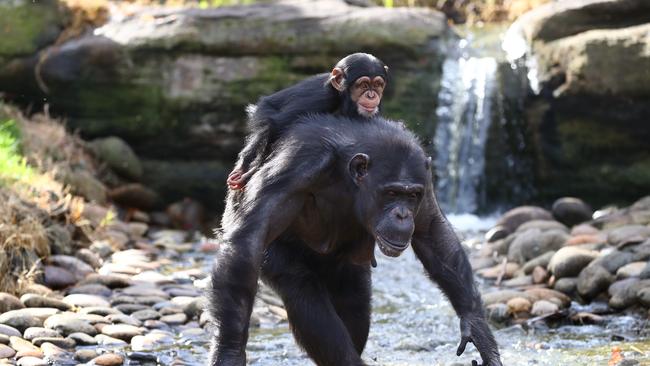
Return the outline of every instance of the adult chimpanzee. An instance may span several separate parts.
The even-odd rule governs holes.
[[[485,320],[479,293],[474,285],[471,268],[457,238],[438,206],[433,193],[430,162],[414,136],[396,123],[378,117],[361,122],[331,115],[311,115],[301,118],[276,142],[273,152],[250,180],[244,192],[230,191],[222,223],[223,246],[217,256],[212,275],[211,314],[219,329],[212,356],[212,365],[244,366],[249,323],[259,276],[279,294],[286,307],[291,328],[297,341],[318,365],[338,366],[365,365],[360,357],[367,339],[370,321],[370,268],[376,243],[385,255],[397,257],[412,243],[415,253],[432,279],[440,286],[460,317],[461,341],[457,354],[463,353],[467,342],[473,342],[480,353],[484,365],[501,366],[497,346]]]
[[[256,106],[251,106],[248,110],[249,128],[251,132],[233,170],[229,175],[227,183],[231,189],[242,189],[255,170],[270,153],[269,148],[285,129],[289,126],[301,115],[308,113],[334,113],[353,118],[363,117],[368,118],[376,115],[379,111],[380,103],[387,81],[387,68],[382,61],[369,54],[363,53],[356,53],[347,56],[338,62],[331,72],[313,76],[295,85],[260,99]]]

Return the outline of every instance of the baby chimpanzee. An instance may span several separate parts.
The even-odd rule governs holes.
[[[250,133],[246,140],[245,146],[240,153],[235,168],[228,176],[227,183],[230,188],[236,190],[243,189],[247,181],[261,163],[269,154],[272,145],[299,116],[309,113],[332,113],[351,118],[369,118],[378,114],[383,93],[387,83],[388,69],[381,60],[369,54],[363,53],[354,53],[340,60],[331,72],[316,75],[271,95],[260,98],[257,105],[248,107]]]

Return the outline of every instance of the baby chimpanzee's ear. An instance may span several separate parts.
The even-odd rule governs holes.
[[[353,156],[349,163],[349,172],[355,184],[359,185],[362,179],[366,176],[368,171],[369,157],[368,155],[362,153],[358,153]]]
[[[332,70],[330,77],[330,82],[333,87],[340,92],[343,92],[345,89],[345,76],[343,70],[337,67]]]

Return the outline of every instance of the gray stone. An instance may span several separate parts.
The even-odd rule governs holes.
[[[142,325],[142,322],[134,317],[130,316],[131,315],[119,314],[110,314],[105,317],[106,320],[111,323],[116,324],[127,324],[133,326],[138,327]]]
[[[520,263],[522,264],[529,260],[547,252],[557,250],[561,248],[569,237],[568,234],[560,230],[556,230],[542,231],[538,229],[529,229],[517,235],[508,250],[508,260]]]
[[[119,347],[128,345],[128,343],[123,340],[111,337],[104,334],[99,334],[95,336],[98,345],[107,346],[112,346]]]
[[[86,284],[84,285],[79,285],[72,288],[68,290],[68,294],[83,294],[99,296],[104,297],[110,297],[112,294],[112,290],[106,286],[99,284]]]
[[[0,359],[8,358],[12,358],[16,353],[12,348],[7,346],[3,344],[0,344]]]
[[[559,249],[551,259],[548,266],[549,272],[550,270],[557,279],[567,277],[574,277],[578,275],[582,269],[598,256],[598,252],[575,247],[564,247]]]
[[[122,313],[118,310],[113,308],[107,307],[85,307],[80,310],[80,313],[85,314],[91,314],[95,315],[106,316],[112,314],[120,314]]]
[[[513,298],[525,296],[522,291],[512,290],[497,290],[499,291],[490,292],[482,295],[484,305],[488,306],[492,304],[501,303],[505,303]]]
[[[527,222],[526,222],[521,225],[517,228],[516,232],[521,232],[525,231],[529,229],[540,229],[541,231],[554,230],[559,230],[568,233],[569,229],[563,224],[557,221],[551,220],[532,220]]]
[[[55,289],[62,289],[73,285],[77,282],[77,278],[69,271],[65,269],[55,266],[46,265],[43,269],[43,281],[46,286]]]
[[[508,232],[512,233],[521,225],[526,222],[534,220],[554,220],[550,212],[542,208],[533,206],[521,206],[508,211],[498,220],[497,224],[505,228]]]
[[[54,314],[58,313],[59,309],[49,308],[27,308],[23,309],[13,310],[0,315],[0,324],[7,325],[17,329],[21,332],[30,327],[41,327],[45,319]]]
[[[646,262],[631,262],[619,268],[616,273],[617,278],[620,279],[631,277],[640,277],[641,273],[645,268],[647,264]]]
[[[40,327],[30,327],[25,330],[23,336],[24,339],[31,341],[36,338],[47,337],[61,337],[61,334],[54,330]]]
[[[58,347],[66,349],[71,349],[76,346],[76,342],[72,339],[68,338],[56,337],[39,337],[32,340],[32,343],[37,346],[41,346],[44,343],[50,343]]]
[[[74,358],[78,361],[83,363],[87,363],[93,359],[98,356],[98,352],[92,349],[80,349],[75,352],[75,354]]]
[[[25,357],[23,357],[18,360],[17,366],[49,366],[50,364],[45,360],[41,358],[29,356]]]
[[[160,319],[160,321],[164,322],[170,325],[181,325],[187,322],[187,316],[183,313],[178,313],[180,314],[175,314],[163,316]]]
[[[132,281],[128,276],[122,275],[110,274],[112,275],[91,274],[78,284],[80,285],[95,284],[100,284],[112,289],[119,288],[127,287],[132,285]]]
[[[112,137],[101,138],[93,140],[89,145],[96,157],[108,165],[115,172],[131,180],[139,181],[142,177],[143,172],[141,163],[129,145],[121,139],[117,137],[111,136]]]
[[[611,273],[615,273],[621,267],[633,261],[635,257],[633,253],[624,251],[614,250],[613,251],[604,256],[598,258],[594,261],[593,265],[599,265],[606,269]]]
[[[611,245],[622,246],[631,243],[638,243],[642,242],[650,237],[650,227],[645,226],[641,225],[628,225],[615,229],[611,230],[608,234],[607,240]]]
[[[80,318],[73,313],[68,313],[64,314],[60,314],[51,316],[45,321],[44,325],[46,328],[53,329],[65,336],[78,332],[85,333],[91,335],[97,334],[96,328],[88,321]]]
[[[650,287],[645,287],[638,290],[636,295],[639,303],[645,307],[650,309]]]
[[[531,274],[535,267],[539,266],[545,268],[549,265],[548,264],[555,253],[555,251],[549,251],[547,252],[527,261],[522,268],[523,272],[526,274]]]
[[[131,314],[132,317],[141,321],[160,319],[160,314],[156,311],[151,309],[146,309],[138,311],[137,311]]]
[[[552,214],[557,220],[570,227],[589,220],[592,218],[593,211],[592,208],[579,198],[569,197],[561,198],[555,201],[552,207]]]
[[[70,310],[71,306],[62,301],[57,299],[35,294],[26,294],[21,297],[20,301],[27,307],[34,308],[55,308],[64,311]]]
[[[535,316],[540,316],[555,313],[559,311],[559,306],[555,303],[545,300],[539,300],[534,303],[531,310],[531,314]]]
[[[0,314],[8,311],[20,309],[25,307],[20,300],[16,297],[8,293],[0,292]]]
[[[102,264],[102,260],[100,256],[94,252],[86,248],[82,248],[76,251],[75,256],[90,266],[95,269],[100,268]]]
[[[20,337],[22,336],[21,332],[17,329],[13,327],[4,324],[0,324],[0,334],[8,336],[15,336]]]
[[[574,294],[576,290],[578,281],[577,277],[566,277],[560,279],[556,281],[553,287],[554,289],[570,296]]]
[[[134,312],[142,310],[149,309],[149,307],[145,305],[138,304],[134,304],[124,303],[122,304],[114,306],[116,307],[114,308],[125,314],[130,314]]]
[[[607,289],[610,284],[614,281],[614,277],[604,267],[597,265],[591,265],[593,266],[588,266],[581,271],[578,277],[577,288],[579,295],[588,300],[595,298],[598,294]]]
[[[129,341],[134,337],[142,334],[142,330],[138,327],[126,324],[114,324],[102,327],[102,333],[111,337],[124,340]]]
[[[110,303],[106,299],[102,297],[93,295],[77,294],[67,295],[63,300],[64,302],[74,306],[83,307],[110,307]]]
[[[97,340],[93,337],[85,333],[75,332],[77,333],[73,333],[69,334],[67,338],[72,339],[78,345],[95,345],[97,344]]]

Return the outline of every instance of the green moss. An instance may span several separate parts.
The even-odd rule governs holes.
[[[57,2],[52,0],[47,0],[36,2],[24,0],[20,1],[0,1],[0,55],[12,56],[19,55],[27,55],[33,53],[46,44],[53,41],[60,31],[61,15],[59,12]]]

